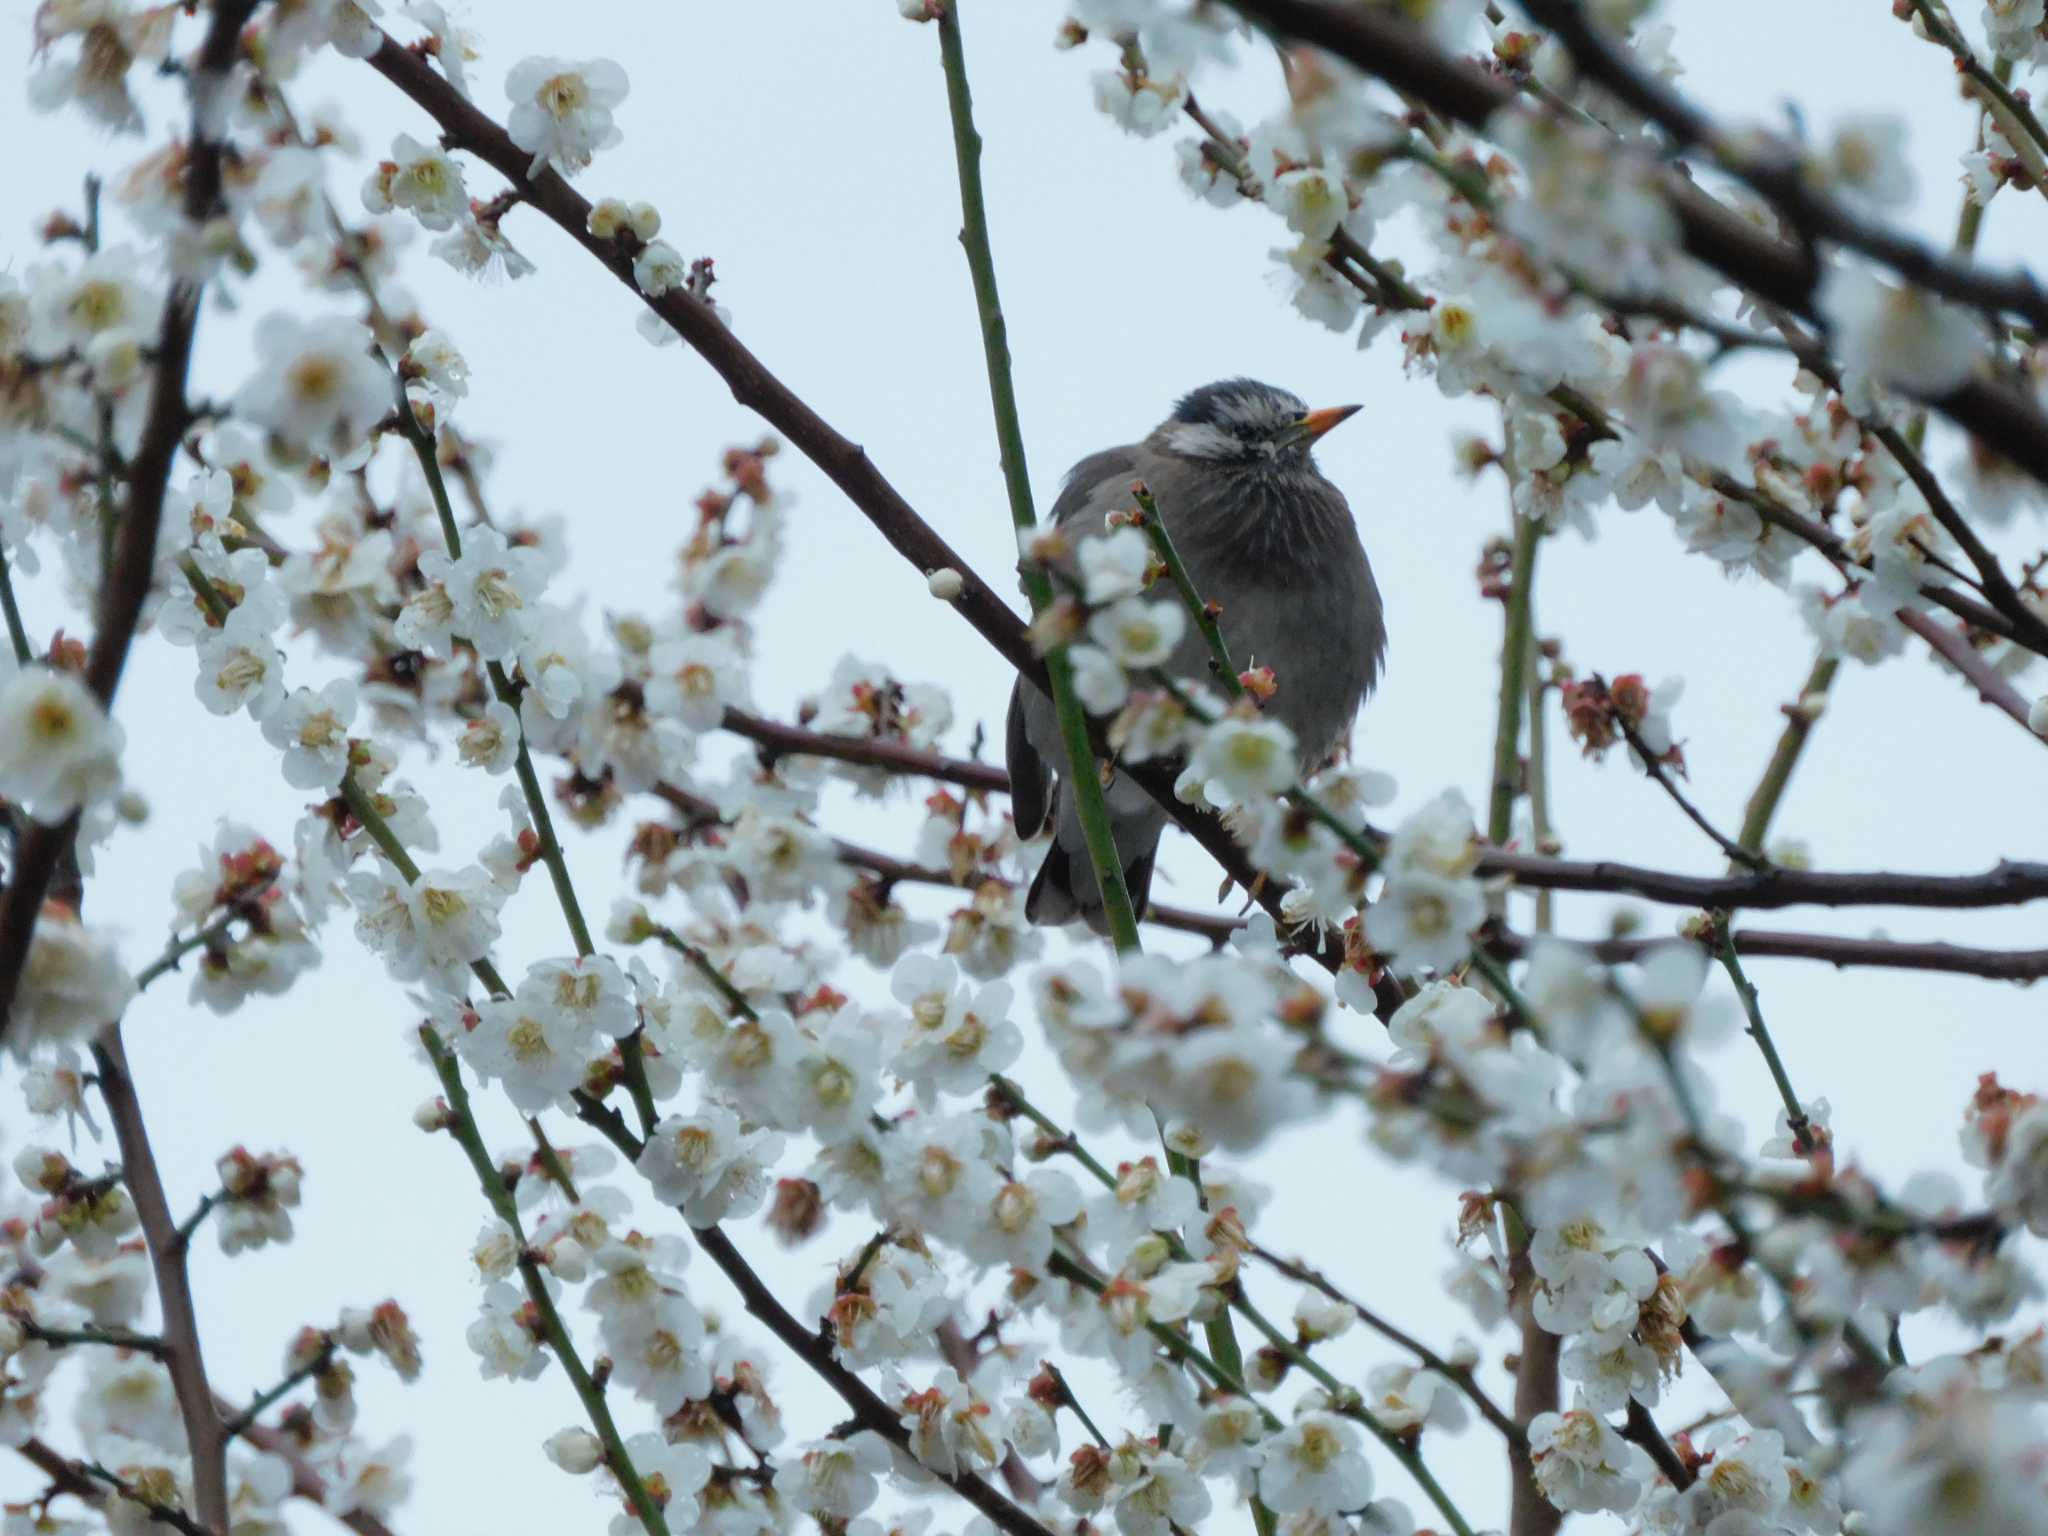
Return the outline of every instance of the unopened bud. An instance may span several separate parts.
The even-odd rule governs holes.
[[[431,1133],[446,1130],[455,1123],[455,1116],[445,1100],[439,1097],[420,1102],[413,1114],[413,1122],[420,1131]]]
[[[785,1246],[794,1246],[812,1237],[823,1224],[826,1210],[821,1191],[813,1181],[800,1178],[786,1178],[778,1181],[768,1220],[769,1225]]]
[[[932,597],[945,602],[956,602],[964,591],[964,578],[958,570],[947,567],[935,570],[928,575],[928,589]]]
[[[543,1449],[550,1461],[563,1471],[580,1476],[593,1471],[603,1459],[603,1447],[594,1434],[580,1427],[568,1427],[557,1432],[544,1442]]]

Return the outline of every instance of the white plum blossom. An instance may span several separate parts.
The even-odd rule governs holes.
[[[198,672],[194,690],[201,704],[213,715],[228,715],[244,708],[259,722],[273,713],[284,700],[283,657],[273,641],[271,628],[257,609],[246,603],[231,612],[220,628],[200,642],[196,657]]]
[[[522,740],[522,732],[518,715],[511,706],[493,699],[479,718],[467,722],[456,744],[458,757],[465,765],[480,768],[493,775],[503,774],[514,766]]]
[[[47,902],[33,929],[21,979],[10,1012],[6,1044],[24,1062],[36,1046],[84,1041],[120,1017],[135,993],[135,985],[107,933],[84,925],[71,910]]]
[[[1096,106],[1130,133],[1147,138],[1170,126],[1176,119],[1187,94],[1185,81],[1176,76],[1162,80],[1154,76],[1136,77],[1127,71],[1100,71],[1091,77]]]
[[[1075,695],[1090,714],[1109,715],[1119,709],[1130,695],[1130,683],[1127,674],[1106,650],[1094,645],[1078,644],[1070,647],[1068,653]]]
[[[2037,1100],[2013,1116],[2003,1135],[1998,1160],[1986,1177],[1984,1198],[1996,1209],[2037,1236],[2048,1237],[2048,1100]]]
[[[1145,576],[1154,558],[1150,540],[1138,528],[1126,525],[1106,531],[1102,536],[1080,540],[1074,551],[1083,587],[1082,598],[1089,606],[1098,607],[1137,595],[1143,590]]]
[[[532,547],[512,545],[499,530],[483,525],[466,531],[459,559],[436,549],[421,555],[418,567],[430,586],[408,602],[402,622],[411,623],[400,634],[411,644],[446,653],[449,634],[469,641],[486,660],[506,661],[529,640],[545,578],[543,557]]]
[[[397,980],[427,980],[458,997],[466,989],[469,965],[487,957],[499,934],[498,912],[507,894],[484,869],[474,866],[461,871],[427,870],[414,882],[380,859],[373,869],[350,874],[346,885],[357,914],[356,931],[367,947],[380,955]]]
[[[968,1230],[961,1239],[966,1252],[980,1264],[1042,1274],[1055,1246],[1054,1231],[1078,1218],[1084,1206],[1080,1189],[1073,1179],[1056,1169],[1038,1169],[1002,1185],[995,1193],[982,1223]]]
[[[891,1470],[894,1460],[889,1442],[873,1430],[863,1429],[845,1437],[815,1441],[798,1455],[779,1457],[774,1482],[777,1494],[794,1508],[819,1519],[849,1520],[864,1513],[877,1499],[881,1478]]]
[[[257,368],[234,399],[238,412],[293,450],[343,458],[357,450],[370,429],[394,408],[393,382],[384,365],[375,357],[373,337],[359,321],[341,316],[305,320],[274,312],[259,323],[255,335]]]
[[[927,1469],[947,1478],[980,1471],[994,1465],[1000,1448],[991,1431],[989,1407],[947,1366],[936,1373],[931,1386],[921,1391],[900,1390],[901,1426],[909,1433],[908,1451]]]
[[[703,1318],[683,1295],[663,1293],[651,1299],[648,1305],[627,1311],[608,1310],[602,1314],[601,1327],[606,1349],[613,1359],[617,1380],[665,1417],[677,1411],[685,1402],[707,1396],[711,1386],[711,1362],[708,1356]]]
[[[666,241],[654,240],[646,244],[635,257],[633,263],[634,280],[641,292],[649,297],[658,297],[674,289],[685,288],[690,275],[690,262]]]
[[[1915,286],[1890,283],[1863,265],[1841,261],[1827,268],[1815,300],[1830,329],[1843,372],[1846,397],[1852,409],[1869,407],[1871,386],[1894,387],[1919,396],[1940,396],[1963,384],[1987,359],[1987,340],[1981,324],[1969,313]]]
[[[1240,803],[1278,794],[1295,784],[1297,773],[1297,742],[1292,732],[1278,720],[1240,717],[1234,713],[1205,728],[1189,764],[1189,772],[1222,798]]]
[[[745,660],[723,632],[694,633],[657,644],[648,654],[648,679],[645,685],[646,706],[653,712],[678,719],[689,731],[701,732],[717,728],[727,706],[745,702]]]
[[[1546,1499],[1560,1511],[1585,1513],[1608,1511],[1624,1515],[1636,1506],[1643,1492],[1643,1482],[1635,1469],[1633,1449],[1595,1413],[1583,1408],[1560,1413],[1548,1412],[1536,1416],[1528,1425],[1529,1445],[1538,1486]]]
[[[560,1101],[583,1082],[588,1065],[597,1052],[596,1043],[580,1021],[542,1002],[518,998],[487,998],[477,1006],[477,1024],[457,1040],[463,1054],[481,1075],[498,1082],[517,1109],[534,1114]]]
[[[635,1165],[659,1200],[679,1206],[690,1224],[704,1228],[731,1217],[751,1214],[764,1200],[768,1182],[767,1169],[779,1159],[784,1143],[780,1134],[763,1130],[742,1130],[738,1116],[715,1103],[690,1116],[672,1116],[660,1122],[650,1135]]]
[[[297,688],[261,720],[264,739],[283,751],[282,768],[286,782],[297,789],[335,791],[348,770],[350,750],[349,729],[358,707],[355,684],[341,678],[319,689]]]
[[[460,168],[446,152],[436,145],[423,144],[402,132],[394,140],[391,159],[378,166],[363,186],[363,204],[373,213],[385,213],[395,209],[411,212],[428,231],[444,231],[469,217],[469,199]]]
[[[541,1375],[552,1358],[531,1329],[517,1315],[525,1300],[524,1295],[509,1284],[497,1283],[487,1290],[478,1315],[469,1325],[464,1336],[477,1359],[483,1379],[531,1380]]]
[[[586,169],[597,151],[620,143],[622,135],[614,123],[612,110],[625,99],[629,88],[625,70],[609,59],[576,62],[552,57],[530,57],[515,65],[507,77],[506,92],[513,105],[507,124],[508,135],[519,148],[533,156],[527,175],[536,177],[549,162],[566,177]]]
[[[1365,934],[1376,950],[1395,959],[1405,971],[1452,970],[1471,956],[1471,933],[1485,918],[1485,901],[1479,884],[1471,879],[1443,877],[1423,868],[1389,873],[1378,896],[1365,914]]]
[[[1291,1424],[1259,1445],[1257,1482],[1260,1499],[1278,1515],[1305,1513],[1327,1516],[1362,1507],[1370,1498],[1374,1481],[1357,1426],[1333,1413],[1312,1409],[1298,1414]]]
[[[1186,610],[1176,601],[1150,602],[1135,596],[1121,599],[1089,616],[1088,635],[1107,655],[1126,670],[1141,670],[1163,666],[1172,656],[1187,628]]]
[[[1894,209],[1911,201],[1915,184],[1907,154],[1907,125],[1904,119],[1894,114],[1860,114],[1839,121],[1830,137],[1820,169],[1835,189],[1870,209]]]
[[[36,821],[56,825],[81,808],[100,804],[118,791],[125,732],[108,717],[98,698],[71,673],[42,665],[28,665],[0,681],[0,797],[19,803]]]

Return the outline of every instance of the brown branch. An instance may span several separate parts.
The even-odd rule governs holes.
[[[1862,220],[1807,177],[1795,154],[1770,152],[1751,155],[1734,148],[1734,140],[1665,81],[1638,66],[1624,46],[1587,16],[1578,0],[1522,0],[1530,17],[1551,30],[1581,72],[1630,108],[1662,127],[1680,151],[1705,150],[1727,171],[1767,200],[1808,248],[1823,238],[1862,252],[1923,289],[1977,309],[2017,313],[2038,328],[2048,324],[2048,295],[2026,269],[2004,275],[1936,250],[1897,231]]]
[[[710,305],[679,288],[655,297],[641,293],[631,271],[640,243],[628,233],[606,240],[589,232],[590,203],[551,167],[529,179],[530,154],[517,148],[502,127],[459,93],[418,54],[386,36],[368,63],[436,120],[448,145],[482,158],[520,191],[522,199],[568,234],[659,316],[722,377],[736,401],[757,413],[810,459],[855,503],[898,552],[927,577],[942,568],[959,571],[964,587],[952,604],[1022,675],[1042,681],[1045,672],[1011,609],[906,502],[857,444],[840,435],[754,356],[715,315]]]
[[[1903,609],[1898,616],[1899,622],[1920,637],[1974,688],[1981,701],[2007,715],[2037,743],[2043,740],[2029,725],[2027,704],[2007,680],[1983,658],[1965,634],[1940,623],[1923,613]]]
[[[1673,1487],[1682,1491],[1696,1481],[1697,1474],[1687,1467],[1642,1404],[1632,1397],[1627,1404],[1626,1422],[1619,1432],[1622,1438],[1642,1447]]]
[[[112,562],[102,578],[93,644],[87,658],[85,682],[104,708],[110,710],[150,587],[165,495],[181,437],[192,420],[186,389],[202,290],[198,283],[175,281],[166,297],[154,353],[155,371],[139,447],[126,469],[127,491]],[[60,864],[67,863],[80,820],[76,814],[54,827],[34,824],[20,840],[9,886],[0,907],[0,1037],[4,1037],[37,921]],[[222,90],[255,0],[219,0],[189,74],[195,97],[183,203],[184,218],[194,229],[212,217],[221,204],[223,143],[212,137],[196,96]]]
[[[124,1186],[133,1205],[148,1248],[161,1312],[165,1359],[189,1445],[195,1501],[200,1523],[216,1533],[229,1530],[226,1464],[228,1438],[207,1378],[183,1243],[166,1198],[117,1023],[109,1024],[92,1046],[100,1094],[115,1132],[122,1159]]]
[[[1665,793],[1688,819],[1736,865],[1753,870],[1766,871],[1771,867],[1768,860],[1720,832],[1709,819],[1677,785],[1665,764],[1649,750],[1636,728],[1617,712],[1615,722],[1646,773]]]
[[[1311,0],[1230,0],[1235,9],[1285,35],[1325,48],[1460,124],[1481,130],[1494,112],[1516,99],[1511,84],[1434,46],[1420,30],[1384,9]],[[1812,320],[1820,269],[1810,246],[1789,245],[1755,226],[1672,173],[1661,183],[1686,253],[1763,299]],[[1995,275],[1857,221],[1811,193],[1795,206],[1812,222],[1795,221],[1805,233],[1861,248],[1915,282],[1977,308],[2010,309],[2048,326],[2048,299],[2030,277]],[[2048,416],[2009,384],[1976,378],[1930,404],[2037,479],[2048,483]],[[1563,25],[1578,9],[1559,0],[1534,0],[1529,12],[1557,29],[1585,71],[1634,106],[1661,121],[1668,112],[1685,130],[1668,129],[1683,143],[1719,142],[1718,136],[1667,89],[1644,76],[1605,39]],[[1803,184],[1794,165],[1766,177],[1773,192],[1790,197]]]
[[[914,864],[880,851],[836,837],[832,841],[839,862],[872,875],[881,885],[910,884],[971,891],[990,881],[1008,887],[1014,883],[987,869],[975,869],[960,877],[949,870]],[[1196,934],[1219,948],[1244,926],[1240,919],[1154,903],[1150,903],[1140,919],[1151,925]],[[683,814],[692,827],[724,822],[718,807],[712,802],[667,782],[658,782],[650,792]]]
[[[1525,1435],[1534,1418],[1559,1409],[1561,1339],[1542,1327],[1533,1314],[1533,1298],[1539,1282],[1523,1251],[1511,1260],[1512,1311],[1519,1330],[1520,1343],[1515,1368],[1514,1417],[1524,1436],[1508,1448],[1512,1473],[1509,1536],[1553,1536],[1562,1527],[1563,1515],[1543,1494],[1536,1477],[1532,1452]]]
[[[721,722],[722,728],[758,744],[763,760],[771,765],[783,756],[811,756],[888,769],[893,772],[925,777],[975,790],[1008,793],[1008,774],[999,766],[968,759],[957,759],[897,742],[812,731],[762,718],[728,707]]]
[[[20,1455],[44,1473],[50,1480],[49,1495],[68,1494],[95,1505],[102,1503],[108,1492],[104,1487],[82,1473],[69,1459],[40,1439],[31,1437],[14,1448]]]
[[[1479,1412],[1512,1446],[1525,1440],[1523,1430],[1479,1385],[1471,1368],[1453,1364],[1428,1346],[1339,1289],[1319,1271],[1302,1262],[1285,1259],[1254,1242],[1251,1253],[1278,1272],[1307,1285],[1357,1313],[1362,1324],[1416,1357],[1423,1365],[1457,1386]]]
[[[1994,950],[1937,942],[1923,942],[1746,928],[1734,932],[1733,939],[1738,955],[1813,960],[1840,968],[1861,967],[1965,974],[1995,980],[2030,981],[2048,977],[2048,949]],[[1672,940],[1660,937],[1574,940],[1605,965],[1631,963]],[[1523,956],[1530,941],[1522,935],[1502,931],[1490,936],[1487,947],[1506,958]]]
[[[737,1289],[748,1311],[844,1401],[859,1428],[873,1430],[907,1456],[908,1437],[900,1411],[887,1403],[866,1382],[839,1361],[825,1325],[806,1326],[788,1311],[719,1226],[687,1227],[694,1241]],[[1051,1536],[1050,1532],[1028,1512],[983,1479],[969,1472],[946,1477],[933,1471],[932,1476],[950,1488],[1008,1536]],[[636,1161],[643,1145],[615,1112],[580,1094],[576,1098],[578,1117],[604,1135],[630,1161]]]
[[[2002,861],[1981,875],[1931,875],[1889,872],[1821,872],[1774,867],[1767,872],[1692,876],[1605,860],[1576,861],[1491,849],[1479,854],[1478,872],[1508,876],[1526,888],[1627,894],[1669,905],[1731,909],[1772,909],[1800,905],[1839,906],[1899,906],[1947,909],[1976,909],[2013,905],[2048,897],[2048,864]]]

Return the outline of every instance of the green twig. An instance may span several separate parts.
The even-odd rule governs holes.
[[[1513,833],[1513,806],[1523,787],[1520,739],[1527,682],[1533,610],[1534,571],[1542,530],[1539,520],[1521,515],[1510,507],[1514,525],[1513,548],[1506,604],[1487,829],[1489,842],[1504,847]]]
[[[175,1230],[175,1243],[179,1252],[189,1248],[190,1243],[211,1212],[230,1198],[224,1190],[214,1190],[203,1195],[194,1210]]]
[[[530,1255],[517,1204],[481,1138],[458,1063],[431,1026],[422,1026],[419,1035],[439,1078],[450,1113],[450,1130],[469,1160],[481,1188],[495,1215],[513,1234],[521,1255],[518,1264],[527,1294],[540,1321],[542,1334],[563,1366],[594,1430],[604,1447],[606,1462],[649,1536],[669,1536],[664,1515],[635,1468],[602,1392],[582,1363],[535,1259]]]
[[[356,781],[352,772],[344,775],[340,788],[340,794],[372,840],[409,884],[419,882],[421,871],[369,796]],[[507,998],[513,994],[489,959],[480,959],[470,963],[469,968],[493,998]]]
[[[225,1433],[229,1441],[241,1436],[258,1421],[263,1412],[286,1396],[300,1384],[325,1371],[332,1362],[338,1344],[332,1335],[325,1335],[317,1351],[287,1374],[277,1383],[253,1399],[248,1406],[226,1421]]]
[[[1828,654],[1817,655],[1797,699],[1785,709],[1786,721],[1766,768],[1746,806],[1737,842],[1751,854],[1761,854],[1772,822],[1818,718],[1819,706],[1828,694],[1839,669],[1839,658]]]
[[[1021,535],[1037,527],[1013,382],[1006,330],[998,293],[980,174],[981,138],[974,125],[958,16],[958,0],[952,0],[939,11],[938,23],[963,213],[961,240],[967,256],[977,304],[1002,467],[1014,526]],[[1072,795],[1114,945],[1121,954],[1140,949],[1136,916],[1117,852],[1084,711],[1074,692],[1070,662],[1062,646],[1045,657],[1067,765],[1066,792]],[[1053,599],[1048,575],[1026,562],[1022,579],[1034,613],[1042,611]]]
[[[1813,1152],[1816,1146],[1805,1110],[1793,1087],[1761,1012],[1757,989],[1745,974],[1734,944],[1732,929],[1725,917],[1719,921],[1718,954],[1740,999],[1748,1020],[1747,1032],[1758,1046],[1778,1091],[1797,1150],[1803,1155]]]
[[[1212,670],[1229,698],[1243,697],[1245,689],[1230,655],[1218,621],[1221,606],[1213,606],[1201,597],[1160,515],[1152,492],[1141,483],[1133,488],[1133,496],[1142,514],[1142,527],[1172,581],[1189,616],[1210,649]]]
[[[749,1019],[758,1019],[758,1014],[744,992],[731,982],[701,948],[690,943],[669,927],[655,927],[654,934],[658,941],[680,955],[703,977],[709,982],[734,1012]]]
[[[26,1337],[56,1348],[85,1345],[97,1345],[143,1353],[159,1360],[168,1360],[172,1348],[164,1338],[123,1328],[86,1323],[74,1328],[48,1327],[31,1318],[16,1316]]]
[[[231,913],[183,938],[174,937],[157,958],[137,973],[134,979],[135,990],[139,993],[165,974],[176,971],[183,957],[195,950],[212,946],[228,937],[236,919]]]

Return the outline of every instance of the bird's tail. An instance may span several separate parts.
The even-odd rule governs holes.
[[[1062,794],[1054,840],[1027,894],[1026,916],[1034,925],[1059,926],[1079,919],[1097,934],[1109,933],[1104,901],[1087,850],[1085,836],[1067,796]],[[1111,794],[1111,828],[1134,911],[1141,916],[1146,909],[1164,817],[1149,800],[1128,812],[1118,809]]]

